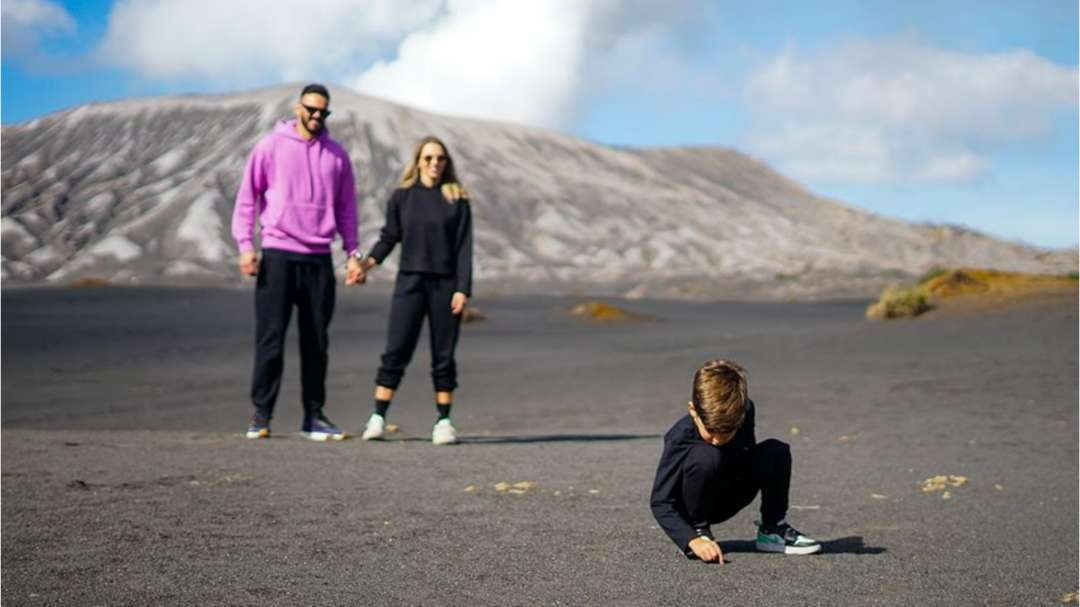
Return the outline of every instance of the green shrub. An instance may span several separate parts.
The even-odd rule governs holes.
[[[902,288],[896,287],[889,287],[881,296],[877,302],[868,307],[865,315],[869,318],[891,319],[896,318],[908,318],[917,316],[933,308],[930,297],[926,290],[921,287]]]

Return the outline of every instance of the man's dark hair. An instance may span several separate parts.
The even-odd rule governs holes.
[[[315,83],[305,85],[300,95],[301,99],[305,95],[311,93],[319,94],[328,100],[331,98],[327,88],[323,85]]]

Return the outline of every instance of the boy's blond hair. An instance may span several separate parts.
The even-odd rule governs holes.
[[[711,436],[720,444],[729,442],[744,422],[747,406],[748,393],[746,371],[739,365],[730,361],[718,359],[705,363],[694,375],[691,403],[698,417]]]

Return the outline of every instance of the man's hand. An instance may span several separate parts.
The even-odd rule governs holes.
[[[705,562],[716,562],[722,565],[724,561],[722,551],[717,543],[705,537],[697,537],[689,542],[689,547],[699,559]]]
[[[259,258],[258,253],[253,250],[243,252],[240,257],[238,262],[240,270],[244,275],[251,276],[256,276],[258,272],[259,262]]]
[[[451,310],[454,315],[458,315],[462,313],[467,305],[468,297],[464,292],[455,292],[452,297],[451,304]]]
[[[345,284],[350,285],[363,284],[366,280],[366,273],[360,261],[354,257],[350,257],[346,264],[346,275]]]

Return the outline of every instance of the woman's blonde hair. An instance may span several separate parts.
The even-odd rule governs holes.
[[[419,161],[422,150],[424,146],[430,143],[438,144],[442,148],[446,158],[446,165],[439,181],[440,190],[447,202],[454,202],[460,199],[468,198],[468,194],[458,179],[456,173],[453,160],[447,147],[441,140],[433,136],[426,136],[417,145],[410,163],[403,173],[398,188],[409,188],[416,184],[420,177]]]
[[[698,417],[711,436],[721,445],[730,441],[742,425],[745,419],[748,396],[746,373],[743,367],[733,362],[717,359],[705,363],[694,375],[692,393],[692,405]]]

